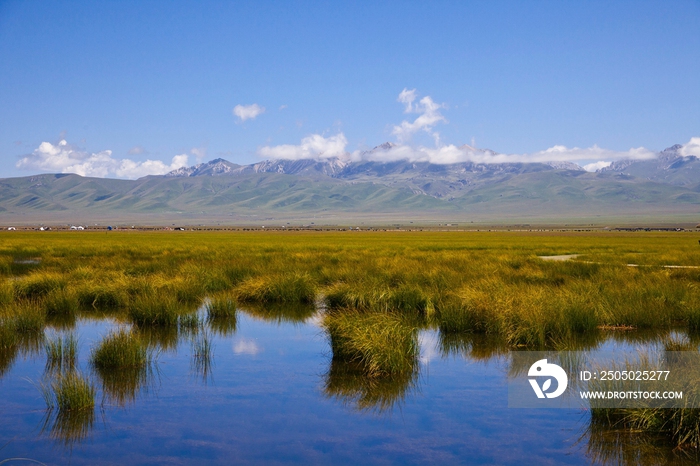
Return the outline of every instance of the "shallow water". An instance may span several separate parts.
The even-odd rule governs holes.
[[[614,444],[608,444],[605,436],[592,438],[586,431],[589,415],[582,409],[515,409],[507,407],[508,353],[484,341],[441,340],[437,331],[421,331],[420,369],[413,377],[382,383],[369,382],[332,361],[329,344],[311,311],[288,313],[259,309],[252,312],[239,311],[236,325],[218,326],[219,332],[210,331],[214,349],[210,364],[192,357],[194,335],[151,335],[161,349],[152,370],[134,386],[122,387],[121,397],[100,388],[94,418],[77,421],[77,429],[48,415],[38,386],[44,374],[46,357],[42,349],[28,350],[18,356],[0,379],[0,459],[29,458],[47,464],[93,464],[97,463],[168,464],[292,463],[307,464],[422,464],[426,463],[471,464],[589,464],[598,458],[617,465],[620,456]],[[80,371],[99,381],[87,364],[91,348],[118,323],[111,320],[80,320],[72,331],[80,337]],[[648,462],[644,456],[626,454],[637,462],[679,464],[682,460],[667,448],[654,448]],[[610,339],[594,346],[608,350],[632,345],[633,338]],[[4,464],[27,464],[19,459]],[[639,337],[649,345],[653,338]]]

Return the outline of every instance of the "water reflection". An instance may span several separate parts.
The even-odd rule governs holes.
[[[89,409],[69,410],[48,409],[42,421],[42,426],[40,431],[40,435],[48,434],[49,437],[69,449],[88,438],[93,428],[95,419],[95,411],[93,407]]]
[[[71,313],[69,314],[51,314],[47,315],[46,320],[47,326],[51,327],[56,330],[72,330],[76,329],[77,317],[76,313]]]
[[[206,330],[203,330],[192,339],[192,351],[191,368],[194,373],[198,375],[205,384],[209,381],[212,376],[213,360],[213,344],[211,336]]]
[[[443,358],[450,357],[462,357],[469,360],[485,361],[504,356],[508,354],[510,349],[504,339],[499,337],[487,335],[467,333],[449,333],[439,332],[438,348],[440,353]]]
[[[373,411],[379,413],[387,412],[398,406],[405,401],[407,397],[418,390],[419,366],[416,361],[413,371],[382,377],[368,377],[363,372],[362,367],[355,363],[332,359],[328,372],[324,375],[324,394],[328,397],[336,400],[359,411]]]
[[[210,317],[207,319],[207,323],[210,329],[217,335],[224,337],[233,335],[236,331],[237,327],[237,317],[235,313],[231,316],[213,317],[215,318]]]
[[[593,416],[579,442],[586,444],[585,454],[593,464],[608,465],[642,466],[673,465],[696,465],[700,460],[700,456],[697,451],[672,448],[673,445],[661,437],[632,431],[628,429],[611,427],[607,421],[600,422]]]
[[[95,367],[94,372],[98,379],[101,385],[103,396],[103,402],[114,404],[120,407],[124,407],[135,402],[139,394],[157,386],[159,382],[159,373],[156,365],[150,362],[144,366],[130,367],[115,369],[107,369]]]
[[[39,354],[43,351],[43,346],[45,338],[43,333],[38,333],[33,332],[29,333],[23,333],[18,335],[9,342],[3,345],[0,341],[0,378],[10,371],[19,355],[23,356],[24,358],[33,357]]]
[[[314,305],[306,304],[286,304],[270,303],[262,304],[246,303],[245,308],[239,309],[249,315],[266,321],[279,324],[286,323],[303,323],[315,315],[314,314],[318,311]]]
[[[167,352],[176,353],[181,336],[177,326],[145,326],[136,328],[138,335],[150,350],[154,350],[160,352]]]
[[[11,346],[0,347],[0,378],[6,374],[11,369],[13,364],[17,357],[19,350],[16,345],[9,345]]]

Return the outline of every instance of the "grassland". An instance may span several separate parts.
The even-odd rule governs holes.
[[[329,395],[360,399],[382,399],[381,390],[372,389],[388,377],[409,381],[415,377],[418,328],[438,328],[445,351],[479,351],[480,346],[464,345],[464,341],[493,341],[495,348],[565,348],[620,329],[661,330],[684,328],[692,335],[700,332],[700,273],[700,250],[697,234],[686,232],[586,232],[393,232],[82,232],[3,232],[0,247],[0,375],[11,365],[17,352],[36,340],[46,325],[69,330],[79,315],[109,316],[133,328],[131,351],[167,350],[177,344],[179,333],[195,333],[202,323],[193,311],[206,302],[207,322],[215,333],[232,333],[236,327],[236,305],[243,303],[254,313],[276,306],[298,310],[299,316],[308,316],[316,304],[326,308],[322,322],[333,349],[334,371],[327,388]],[[120,383],[95,361],[104,390],[120,403],[131,400],[148,375],[143,369],[129,369],[131,384]],[[207,334],[194,341],[199,372],[208,372],[211,350]],[[348,378],[353,371],[364,378],[354,378],[358,386],[346,394],[335,381]],[[563,262],[543,261],[539,256],[578,254],[575,259]],[[112,358],[126,357],[113,348]],[[688,443],[686,434],[672,437]],[[690,268],[665,268],[665,264]],[[682,419],[694,419],[687,411]]]

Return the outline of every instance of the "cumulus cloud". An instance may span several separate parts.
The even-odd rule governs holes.
[[[404,113],[416,113],[421,114],[412,122],[405,120],[399,125],[394,126],[392,132],[400,142],[405,142],[410,140],[413,134],[419,131],[424,131],[432,136],[435,140],[436,144],[439,144],[439,133],[433,131],[434,126],[440,123],[447,123],[446,119],[439,111],[445,106],[434,102],[431,97],[427,96],[423,97],[417,104],[413,104],[417,97],[416,89],[409,90],[405,88],[399,95],[397,100],[405,106]]]
[[[347,139],[342,132],[336,135],[326,138],[318,134],[313,134],[302,139],[301,144],[297,145],[289,145],[267,146],[263,147],[258,150],[259,155],[266,158],[273,159],[287,159],[291,160],[308,159],[322,160],[337,157],[343,157],[346,153],[345,149],[348,143]]]
[[[689,142],[682,147],[680,151],[681,155],[685,156],[694,155],[700,158],[700,137],[692,137]]]
[[[128,159],[117,159],[112,157],[112,150],[106,150],[95,153],[84,151],[69,144],[63,139],[54,145],[48,142],[42,142],[39,147],[30,154],[24,156],[15,164],[19,169],[34,170],[57,173],[74,173],[82,176],[99,177],[115,176],[122,178],[136,178],[148,175],[160,175],[187,165],[188,156],[184,154],[175,156],[169,165],[159,160],[148,160],[141,162]]]
[[[612,162],[608,161],[597,161],[599,162],[590,163],[582,166],[583,169],[589,172],[595,172],[599,170],[607,167],[611,165]]]
[[[195,156],[197,163],[200,163],[205,158],[207,153],[207,148],[205,147],[201,147],[203,148],[194,148],[190,150],[191,154]]]
[[[265,108],[260,106],[256,103],[250,105],[237,105],[232,109],[233,114],[239,118],[241,122],[250,119],[254,119],[261,114],[265,112]]]

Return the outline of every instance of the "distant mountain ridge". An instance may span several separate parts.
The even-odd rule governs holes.
[[[363,218],[451,218],[479,217],[497,219],[559,218],[586,215],[597,217],[667,215],[700,216],[700,162],[695,155],[683,156],[678,145],[670,147],[651,160],[618,161],[593,174],[572,163],[500,163],[492,164],[468,162],[443,165],[402,160],[388,162],[372,161],[372,151],[388,151],[393,147],[388,143],[372,149],[355,161],[336,158],[321,160],[269,160],[247,165],[237,165],[221,158],[172,171],[164,175],[146,177],[136,180],[89,178],[71,174],[50,174],[0,180],[0,219],[26,218],[54,214],[59,218],[105,217],[142,215],[150,221],[155,217],[235,219],[239,222],[262,216],[281,217],[349,216]]]

